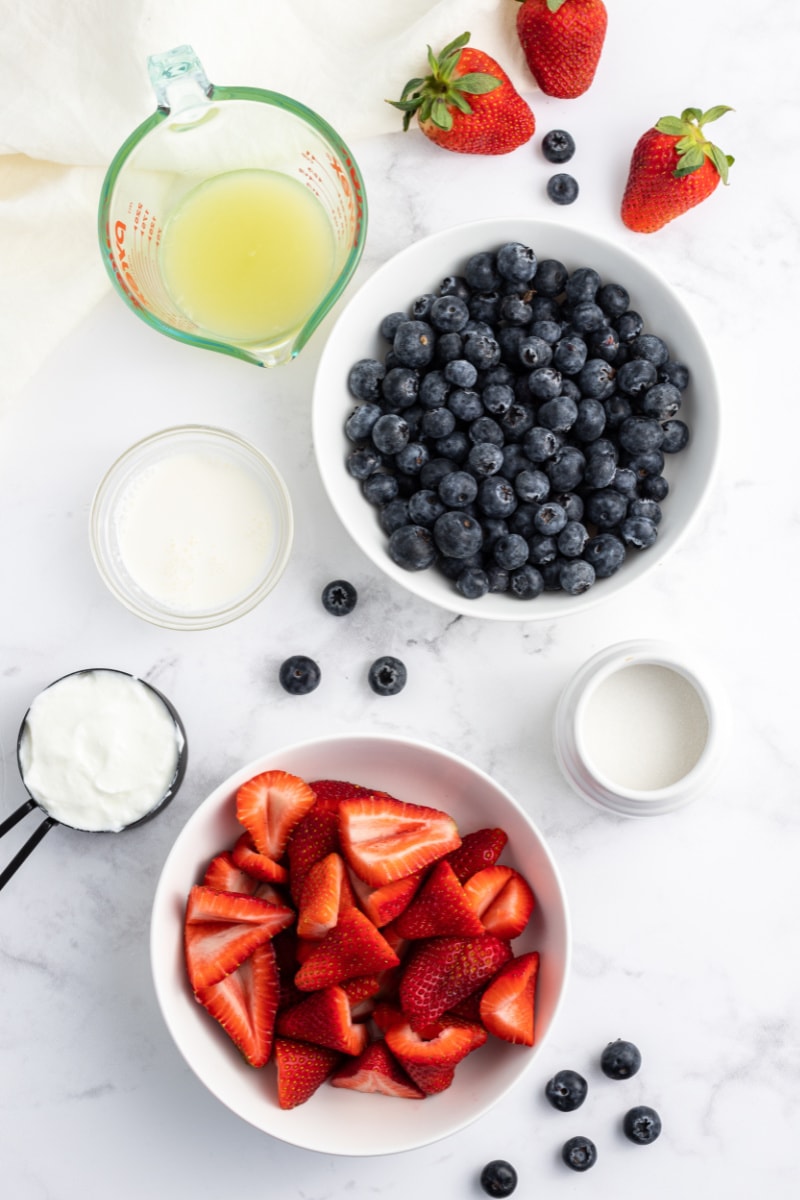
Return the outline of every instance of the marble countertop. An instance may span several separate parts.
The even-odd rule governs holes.
[[[800,45],[798,15],[787,2],[768,5],[753,32],[750,19],[716,3],[677,5],[694,36],[677,35],[680,55],[650,40],[651,61],[642,60],[645,12],[612,39],[592,92],[576,102],[552,101],[531,90],[539,130],[533,143],[497,161],[447,155],[414,132],[365,139],[352,145],[367,180],[371,225],[359,280],[415,238],[459,222],[500,215],[537,216],[592,230],[638,254],[672,284],[706,335],[722,391],[724,438],[719,476],[689,539],[626,595],[555,622],[486,623],[417,602],[377,572],[340,526],[323,492],[310,440],[310,399],[318,358],[335,312],[292,365],[266,372],[158,337],[110,294],[43,365],[5,421],[0,444],[0,561],[3,567],[0,681],[0,738],[5,750],[4,814],[25,798],[13,755],[18,725],[33,696],[59,675],[86,666],[115,666],[141,675],[166,693],[183,716],[190,744],[189,769],[179,796],[158,820],[116,838],[54,830],[1,895],[3,1097],[0,1130],[5,1194],[17,1200],[162,1196],[208,1198],[252,1188],[281,1200],[478,1196],[481,1166],[499,1156],[516,1164],[520,1196],[671,1197],[793,1198],[800,1190],[796,1135],[800,1102],[798,937],[800,827],[797,720],[799,531],[796,480],[798,416],[791,380],[799,231],[796,198],[775,164],[797,147],[798,99],[791,53]],[[325,1157],[283,1145],[243,1123],[202,1087],[174,1048],[155,1001],[148,960],[149,911],[160,867],[188,815],[223,778],[264,751],[306,737],[356,729],[409,734],[458,752],[492,774],[521,801],[547,839],[566,882],[574,936],[572,976],[560,1017],[525,1081],[479,1122],[442,1142],[390,1159]],[[185,421],[224,425],[266,449],[286,478],[295,506],[296,542],[288,570],[276,591],[254,612],[229,626],[200,633],[171,633],[137,620],[108,594],[91,563],[86,524],[94,488],[113,459],[139,436]],[[595,811],[573,794],[558,772],[549,741],[554,704],[571,674],[598,648],[631,637],[663,637],[705,653],[729,697],[734,730],[718,777],[696,804],[652,821],[628,821]],[[631,147],[653,120],[686,104],[735,108],[719,125],[719,142],[737,158],[730,187],[658,234],[638,237],[624,229],[617,214]],[[572,165],[582,188],[577,204],[557,211],[547,200],[540,134],[555,126],[571,129],[579,148]],[[543,1099],[544,1082],[562,1066],[582,1071],[590,1082],[590,1098],[577,1114],[556,1114]],[[281,692],[276,669],[287,651],[309,653],[324,666],[323,686],[302,700]],[[612,1085],[598,1071],[600,1049],[617,1036],[637,1042],[645,1063],[635,1080]],[[665,1132],[651,1149],[632,1148],[618,1130],[624,1110],[648,1102],[661,1111]],[[405,659],[410,683],[395,699],[377,699],[366,684],[366,666],[382,652]],[[318,600],[324,582],[347,577],[360,589],[360,604],[346,625],[326,617]],[[600,1161],[581,1181],[559,1162],[559,1147],[574,1132],[594,1138]],[[23,840],[18,828],[3,840],[3,862]]]

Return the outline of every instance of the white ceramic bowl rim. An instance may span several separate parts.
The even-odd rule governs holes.
[[[377,567],[403,588],[449,611],[478,618],[509,621],[550,620],[574,614],[609,599],[659,565],[683,539],[694,524],[717,471],[720,436],[720,406],[714,369],[701,332],[679,296],[656,270],[622,246],[582,229],[524,217],[481,220],[444,229],[409,245],[375,271],[343,308],[324,346],[317,371],[313,399],[313,438],[320,473],[332,506],[352,538]],[[387,348],[376,329],[384,313],[405,309],[418,294],[436,289],[444,275],[456,273],[469,255],[514,240],[531,245],[539,258],[560,258],[571,270],[580,265],[595,266],[604,282],[617,281],[631,292],[631,307],[643,315],[646,331],[662,335],[676,358],[688,363],[692,375],[682,408],[692,435],[684,451],[668,456],[666,475],[676,482],[664,505],[658,540],[652,548],[631,554],[616,575],[598,581],[580,597],[547,591],[531,602],[493,593],[475,601],[465,600],[435,568],[417,572],[405,571],[390,560],[375,512],[343,465],[348,447],[342,426],[357,402],[346,387],[348,369],[362,357],[381,357]]]
[[[456,754],[415,739],[376,733],[332,735],[298,742],[255,759],[222,782],[191,815],[164,862],[153,903],[150,937],[151,965],[158,1004],[176,1046],[198,1078],[229,1109],[261,1130],[298,1147],[329,1154],[372,1156],[402,1152],[448,1137],[480,1117],[528,1073],[561,1008],[570,966],[570,923],[562,881],[550,851],[528,814],[498,782]],[[454,796],[467,807],[461,815],[465,833],[482,825],[509,824],[509,843],[502,859],[524,871],[526,864],[513,858],[515,835],[520,853],[531,856],[531,883],[538,898],[547,897],[534,912],[536,946],[526,944],[527,930],[515,945],[515,953],[544,946],[537,1004],[540,1036],[530,1050],[494,1041],[461,1064],[453,1086],[440,1095],[417,1102],[360,1094],[324,1086],[304,1106],[282,1112],[266,1087],[254,1102],[254,1077],[263,1075],[239,1062],[235,1050],[191,997],[182,958],[182,921],[186,895],[212,856],[231,844],[230,832],[236,821],[229,801],[238,786],[259,771],[279,767],[300,774],[303,762],[314,765],[305,778],[345,778],[435,806],[449,779],[458,780]],[[403,796],[395,781],[405,771],[412,782],[423,767],[431,783],[430,798]],[[379,776],[379,763],[395,752],[394,766]],[[347,775],[346,762],[353,761],[354,769]],[[322,763],[334,768],[329,774]]]

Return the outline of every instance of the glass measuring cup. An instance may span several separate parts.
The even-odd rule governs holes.
[[[344,290],[360,260],[366,236],[367,208],[363,179],[351,152],[330,125],[304,105],[279,93],[248,87],[221,87],[211,84],[190,45],[148,58],[150,78],[157,97],[158,109],[129,136],[112,160],[101,191],[97,228],[104,262],[116,290],[131,309],[150,326],[181,341],[234,356],[257,365],[274,366],[295,357]],[[279,240],[282,260],[269,275],[265,255],[279,252],[276,244],[236,248],[241,259],[219,261],[220,221],[233,221],[232,237],[255,220],[256,191],[266,194],[267,185],[283,189],[281,216],[291,222]],[[186,303],[185,264],[188,259],[216,315],[225,306],[227,290],[232,289],[231,304],[241,303],[241,291],[234,290],[243,270],[252,272],[257,263],[244,261],[257,252],[264,267],[264,297],[271,301],[261,330],[249,321],[239,329],[224,315],[212,329],[207,306]],[[175,245],[179,223],[189,246],[171,254],[184,270],[167,285],[164,250]],[[240,188],[238,203],[248,210],[246,222],[225,215],[225,196],[220,189]],[[278,209],[272,199],[258,235],[268,239]],[[188,223],[191,218],[200,232],[192,243]],[[250,200],[241,197],[245,183],[254,191]],[[206,204],[207,223],[202,226],[199,205]]]
[[[168,781],[141,815],[118,824],[92,827],[89,832],[119,832],[139,826],[160,813],[176,794],[183,780],[187,764],[188,750],[184,727],[174,706],[158,689],[128,673],[108,668],[93,668],[70,673],[53,682],[37,696],[22,720],[17,741],[17,763],[24,784],[29,793],[28,798],[0,824],[0,838],[6,834],[36,808],[44,814],[44,818],[20,849],[0,873],[0,890],[8,882],[50,830],[57,825],[87,831],[86,825],[65,820],[59,797],[55,803],[35,794],[38,789],[27,786],[26,769],[30,770],[31,755],[35,758],[36,750],[31,751],[29,722],[34,704],[60,685],[105,676],[131,681],[155,702],[154,711],[164,718],[164,729],[171,728],[174,736],[175,762]],[[57,817],[52,809],[60,813]]]

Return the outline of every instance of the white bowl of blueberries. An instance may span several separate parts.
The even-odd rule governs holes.
[[[378,269],[345,306],[322,353],[314,388],[313,431],[319,469],[331,502],[350,535],[381,570],[416,595],[458,614],[501,620],[554,619],[610,598],[657,566],[687,533],[711,484],[718,456],[720,407],[713,365],[695,322],[669,284],[634,255],[588,232],[525,218],[501,218],[452,227],[413,244]]]

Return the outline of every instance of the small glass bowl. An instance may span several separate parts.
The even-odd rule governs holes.
[[[566,780],[580,796],[594,806],[624,817],[649,817],[672,812],[695,799],[708,788],[720,764],[728,734],[727,702],[708,668],[664,641],[643,639],[619,643],[599,651],[578,670],[562,692],[554,717],[554,742],[556,758]],[[603,720],[617,743],[615,755],[598,755],[593,749],[597,744],[591,734],[591,721]],[[654,681],[637,695],[637,673],[630,668],[655,670]],[[625,699],[613,702],[606,685],[620,680],[627,674]],[[637,731],[636,707],[650,714]],[[652,708],[659,703],[653,688],[663,693],[663,712]],[[648,727],[659,744],[648,747]],[[675,753],[672,761],[663,761],[664,749]],[[651,778],[647,763],[650,757],[655,765]],[[656,729],[654,712],[663,724]],[[607,762],[614,761],[614,770],[609,769]]]
[[[100,483],[94,496],[90,518],[90,546],[99,574],[113,595],[134,614],[155,625],[176,630],[200,630],[223,625],[244,615],[260,603],[277,584],[287,564],[293,538],[293,520],[291,500],[284,481],[271,461],[257,448],[228,430],[199,425],[188,425],[165,429],[136,442],[115,461]],[[269,532],[260,565],[241,586],[205,605],[198,594],[196,602],[180,603],[146,588],[131,570],[123,552],[120,535],[120,518],[147,474],[170,462],[195,455],[216,465],[223,471],[230,466],[260,493],[258,517],[267,519]],[[168,502],[164,504],[165,527],[169,520]]]

